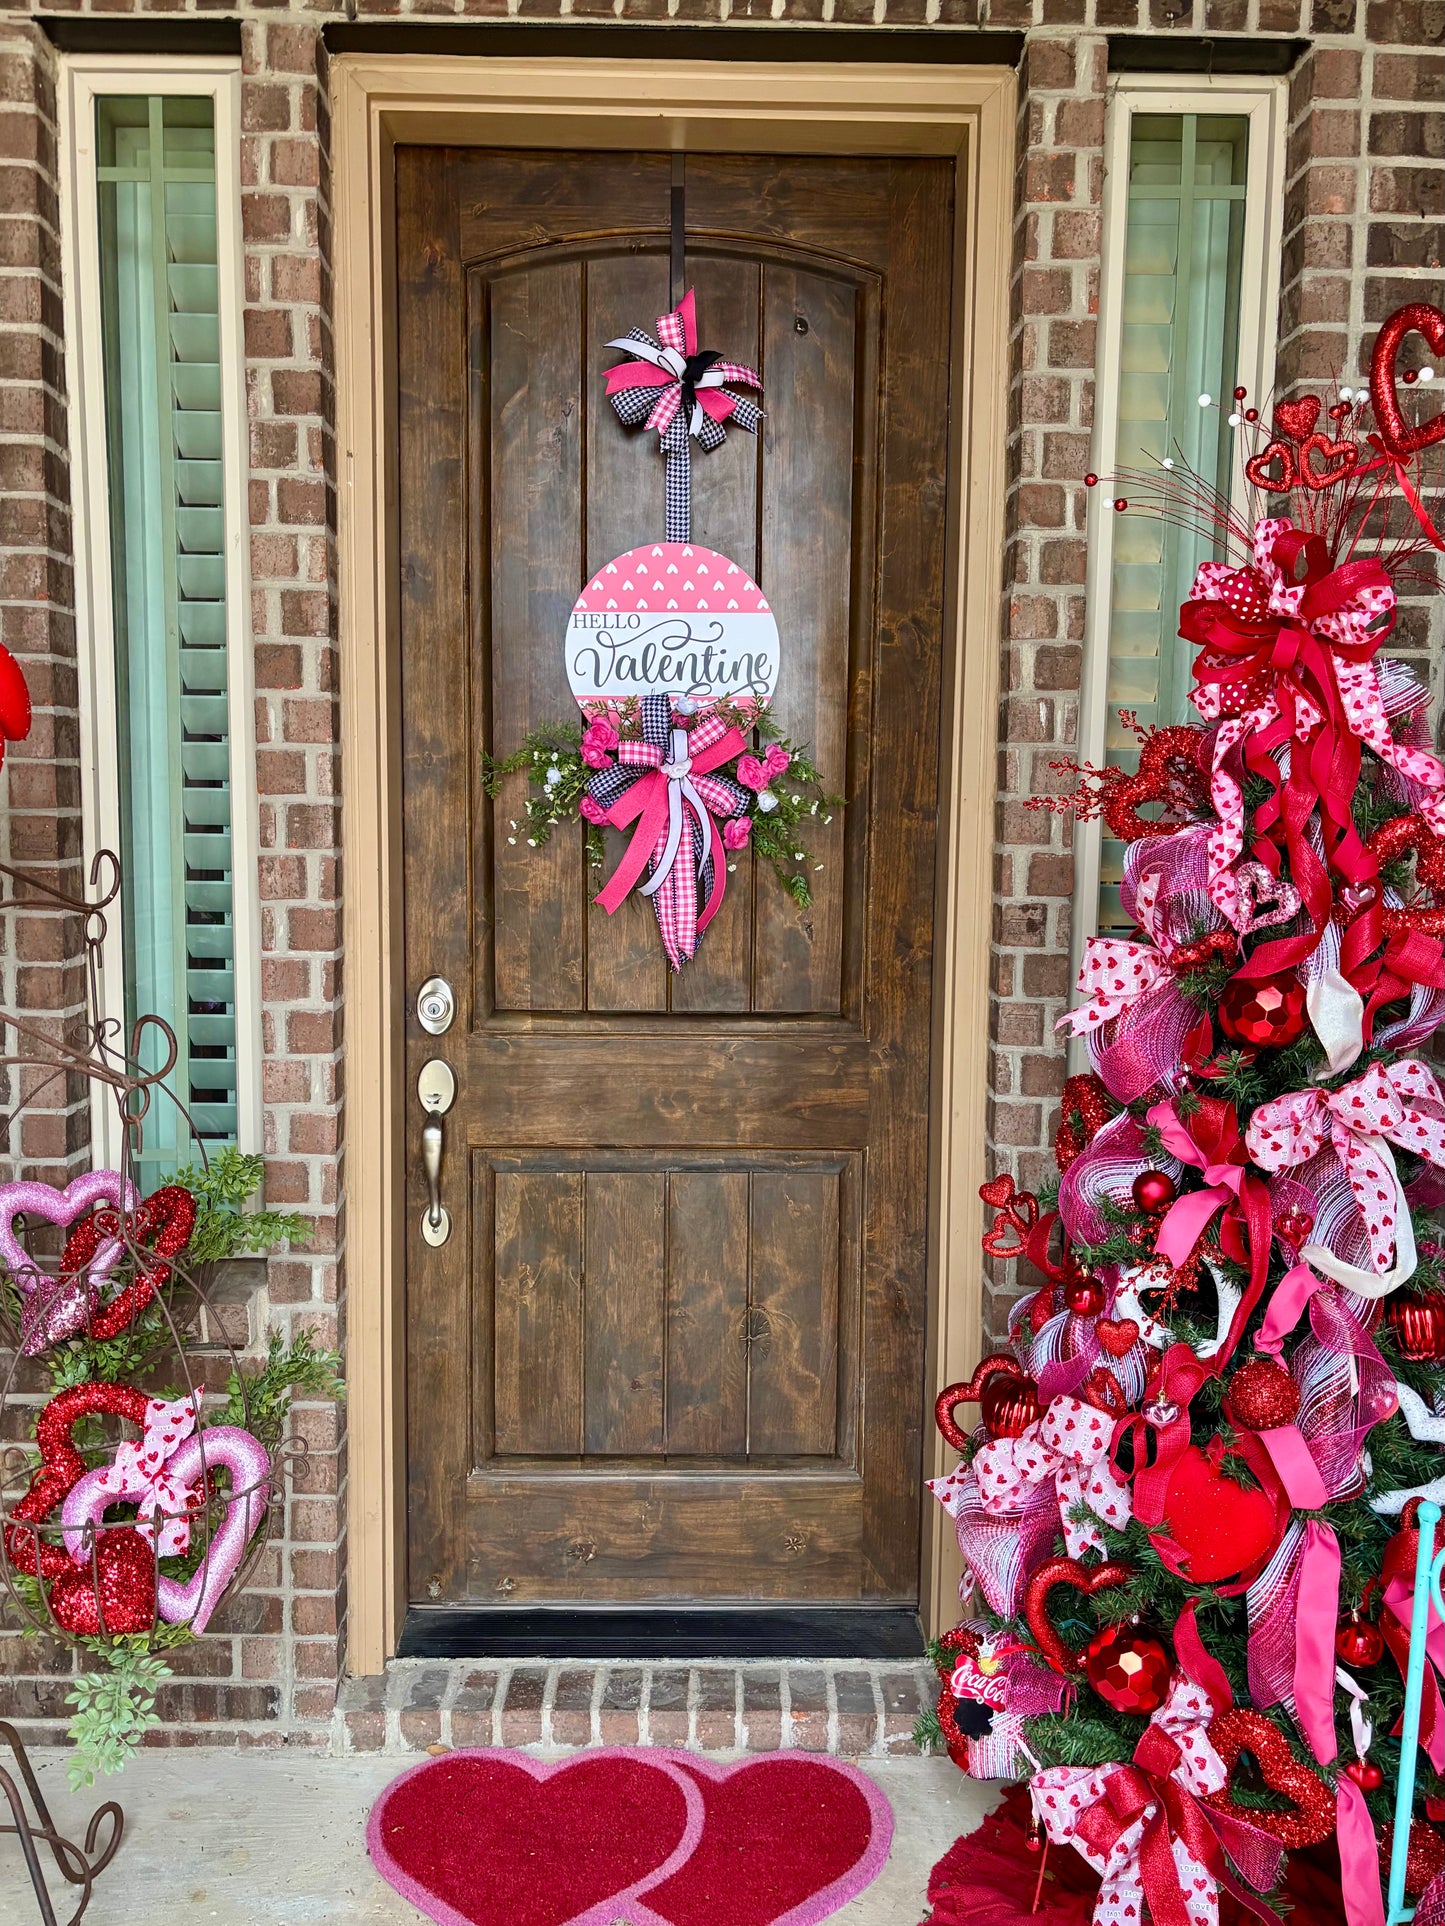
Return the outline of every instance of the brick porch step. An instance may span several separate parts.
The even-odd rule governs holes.
[[[333,1727],[334,1751],[419,1753],[435,1746],[538,1746],[561,1749],[603,1745],[652,1744],[712,1751],[792,1749],[859,1758],[914,1754],[913,1727],[921,1708],[936,1699],[936,1680],[924,1662],[597,1662],[495,1661],[418,1659],[394,1661],[382,1676],[347,1680],[341,1690]]]

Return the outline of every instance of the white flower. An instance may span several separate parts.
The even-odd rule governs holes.
[[[507,839],[509,845],[515,846],[517,839],[515,835],[510,835]]]
[[[802,798],[800,794],[794,793],[791,798],[792,803],[796,806],[801,804]]]
[[[735,873],[736,871],[737,865],[733,863],[727,864],[727,873]]]
[[[554,763],[546,770],[544,778],[544,785],[549,788],[553,787],[562,780],[562,772]]]
[[[778,798],[771,791],[763,790],[757,794],[756,804],[757,810],[761,813],[770,813],[778,807]]]
[[[811,816],[816,817],[818,813],[819,804],[816,798],[811,804],[809,812]]]
[[[823,871],[825,865],[821,862],[814,865],[815,872]]]
[[[795,851],[793,859],[800,862],[805,861],[805,852],[801,851]]]
[[[537,847],[537,843],[535,839],[529,837],[527,840],[527,846],[533,848]]]
[[[822,817],[824,825],[831,824],[832,818],[831,814]]]

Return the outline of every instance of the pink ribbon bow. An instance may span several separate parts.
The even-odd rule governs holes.
[[[119,1444],[110,1465],[94,1476],[94,1488],[109,1493],[113,1503],[132,1502],[138,1506],[136,1533],[154,1546],[157,1557],[184,1556],[189,1548],[191,1498],[186,1484],[169,1476],[164,1468],[183,1442],[196,1428],[196,1413],[193,1401],[183,1398],[169,1403],[156,1398],[147,1401],[143,1439]],[[158,1542],[154,1532],[154,1514],[161,1514]],[[77,1553],[67,1532],[67,1544],[75,1557]]]
[[[1367,1230],[1374,1272],[1389,1274],[1398,1246],[1403,1264],[1407,1251],[1413,1268],[1413,1235],[1389,1142],[1408,1150],[1439,1168],[1445,1168],[1445,1099],[1431,1071],[1419,1060],[1407,1058],[1393,1065],[1374,1063],[1363,1077],[1334,1092],[1309,1088],[1268,1101],[1256,1110],[1246,1132],[1250,1155],[1260,1167],[1276,1172],[1308,1162],[1330,1143],[1344,1168]],[[1332,1276],[1351,1269],[1311,1245],[1302,1253]]]
[[[613,367],[606,375],[606,391],[609,396],[630,390],[654,388],[660,390],[644,425],[664,435],[686,401],[688,405],[687,432],[700,438],[704,435],[704,418],[721,425],[734,415],[739,399],[723,391],[725,382],[734,382],[760,389],[760,375],[744,364],[698,354],[694,293],[690,289],[676,309],[658,318],[656,344],[638,330],[605,345],[640,357]]]
[[[1216,1834],[1222,1835],[1236,1864],[1257,1890],[1269,1889],[1277,1878],[1281,1848],[1265,1834],[1197,1802],[1225,1785],[1228,1772],[1207,1734],[1215,1709],[1207,1693],[1191,1680],[1177,1675],[1165,1703],[1154,1713],[1130,1763],[1050,1767],[1035,1773],[1029,1783],[1035,1810],[1051,1842],[1074,1847],[1103,1878],[1093,1916],[1094,1926],[1139,1926],[1146,1915],[1158,1926],[1217,1926],[1219,1888],[1222,1883],[1253,1912],[1272,1917],[1229,1876]]]
[[[745,749],[744,735],[714,712],[697,719],[690,731],[679,726],[650,728],[642,739],[623,739],[618,748],[618,764],[644,772],[605,810],[606,821],[620,829],[636,821],[638,825],[616,870],[595,900],[610,916],[634,887],[652,898],[663,942],[674,972],[695,954],[698,940],[721,906],[726,882],[725,850],[713,816],[737,815],[747,799],[731,781],[708,774]],[[658,705],[667,721],[666,698],[648,695],[642,706]],[[700,879],[708,891],[703,908],[698,905]],[[647,881],[639,880],[650,863]]]
[[[995,1517],[1023,1514],[1035,1489],[1049,1479],[1053,1479],[1069,1555],[1079,1557],[1087,1549],[1106,1550],[1103,1535],[1090,1519],[1077,1520],[1071,1515],[1080,1505],[1118,1531],[1124,1529],[1132,1515],[1128,1486],[1116,1477],[1109,1462],[1113,1421],[1095,1407],[1068,1395],[1054,1398],[1047,1411],[1017,1438],[992,1440],[977,1451],[972,1466],[982,1507]]]

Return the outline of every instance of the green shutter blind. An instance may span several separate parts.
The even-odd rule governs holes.
[[[1151,470],[1161,459],[1184,463],[1227,493],[1231,481],[1232,433],[1226,422],[1238,359],[1239,291],[1243,249],[1247,121],[1227,116],[1134,115],[1131,126],[1115,460],[1117,468]],[[1119,721],[1120,708],[1135,710],[1142,725],[1183,721],[1188,712],[1189,650],[1177,637],[1177,613],[1199,562],[1214,553],[1211,542],[1148,515],[1119,515],[1114,520],[1108,634],[1106,760],[1131,770],[1138,766],[1137,740]],[[1117,933],[1129,925],[1118,900],[1125,846],[1105,837],[1101,853],[1100,930]],[[1221,409],[1199,407],[1201,393],[1227,404]]]
[[[210,100],[169,97],[109,97],[98,102],[102,317],[111,511],[127,1025],[144,1011],[162,1015],[176,1031],[180,1054],[173,1082],[202,1139],[223,1143],[235,1136],[237,1080],[226,583],[214,131]],[[164,1104],[155,1104],[146,1121],[142,1161],[148,1177],[188,1155],[186,1125]]]

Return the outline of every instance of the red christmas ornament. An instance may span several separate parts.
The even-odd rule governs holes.
[[[1445,1294],[1418,1292],[1407,1288],[1398,1290],[1386,1301],[1385,1318],[1393,1333],[1397,1347],[1405,1358],[1417,1362],[1445,1360]]]
[[[1404,1882],[1407,1895],[1418,1898],[1445,1865],[1445,1837],[1423,1822],[1414,1819],[1410,1826]],[[1383,1877],[1388,1878],[1394,1831],[1393,1822],[1386,1822],[1380,1833],[1380,1863]]]
[[[1150,1535],[1167,1567],[1197,1584],[1213,1582],[1260,1569],[1277,1544],[1291,1513],[1288,1500],[1261,1449],[1258,1461],[1246,1460],[1261,1482],[1247,1489],[1222,1469],[1222,1449],[1215,1458],[1193,1445],[1184,1448],[1169,1477],[1164,1499],[1164,1523]]]
[[[1105,1299],[1104,1288],[1099,1279],[1090,1273],[1080,1271],[1066,1282],[1063,1288],[1063,1298],[1065,1306],[1071,1313],[1086,1317],[1096,1317],[1103,1308]]]
[[[1237,401],[1241,401],[1245,399],[1247,395],[1247,389],[1243,386],[1236,386],[1233,390],[1233,398]]]
[[[1272,1430],[1294,1422],[1300,1407],[1300,1393],[1290,1373],[1284,1366],[1269,1358],[1258,1357],[1249,1360],[1238,1369],[1230,1381],[1224,1400],[1225,1413],[1236,1427],[1257,1431]]]
[[[1177,1197],[1177,1187],[1174,1180],[1166,1173],[1152,1169],[1141,1172],[1134,1180],[1132,1186],[1132,1197],[1138,1209],[1151,1214],[1164,1211]]]
[[[1264,449],[1249,458],[1245,464],[1245,474],[1251,484],[1269,493],[1288,494],[1298,481],[1298,469],[1293,449],[1282,439],[1275,437],[1269,441]],[[1271,463],[1277,459],[1281,463],[1278,475],[1272,472]]]
[[[1210,809],[1208,779],[1199,759],[1199,747],[1204,738],[1198,730],[1185,725],[1172,725],[1147,732],[1141,744],[1138,772],[1132,776],[1112,776],[1104,787],[1102,813],[1112,836],[1127,842],[1176,833],[1208,815]],[[1166,805],[1171,815],[1157,821],[1139,816],[1137,804],[1156,801]]]
[[[1227,1037],[1250,1046],[1281,1048],[1301,1037],[1306,1027],[1305,989],[1293,973],[1252,982],[1235,976],[1226,986],[1218,1008],[1219,1026]]]
[[[1274,1225],[1275,1237],[1292,1253],[1297,1252],[1308,1240],[1314,1228],[1313,1214],[1295,1205],[1282,1213]]]
[[[1404,460],[1445,438],[1445,411],[1414,427],[1403,418],[1395,388],[1395,362],[1402,340],[1413,331],[1421,334],[1434,354],[1445,354],[1445,312],[1425,302],[1407,303],[1388,317],[1377,336],[1371,360],[1370,389],[1379,441],[1389,455]]]
[[[1379,1767],[1366,1759],[1356,1759],[1346,1765],[1345,1772],[1363,1791],[1377,1790],[1383,1782],[1383,1774]]]
[[[1146,1716],[1164,1702],[1171,1674],[1171,1661],[1161,1643],[1140,1633],[1134,1625],[1120,1624],[1100,1632],[1088,1645],[1083,1665],[1094,1691],[1115,1711]]]
[[[957,1405],[978,1401],[985,1428],[993,1438],[1017,1437],[1043,1413],[1036,1385],[1013,1355],[1001,1352],[982,1359],[969,1381],[952,1384],[939,1393],[935,1407],[935,1422],[948,1444],[961,1453],[967,1449],[968,1439],[953,1417]]]
[[[1091,471],[1085,474],[1084,478],[1084,486],[1091,488],[1095,487],[1098,483],[1099,478],[1097,474]]]
[[[1127,1583],[1135,1574],[1135,1567],[1121,1562],[1107,1562],[1088,1568],[1075,1558],[1059,1557],[1044,1561],[1030,1577],[1024,1592],[1024,1616],[1038,1650],[1055,1672],[1066,1674],[1084,1669],[1087,1655],[1071,1648],[1064,1642],[1048,1614],[1049,1595],[1054,1586],[1063,1585],[1089,1596],[1106,1589]]]
[[[1293,1801],[1295,1811],[1282,1813],[1235,1805],[1229,1783],[1214,1793],[1199,1795],[1204,1802],[1268,1832],[1291,1852],[1323,1841],[1333,1833],[1336,1821],[1334,1792],[1308,1768],[1296,1762],[1283,1732],[1266,1716],[1250,1709],[1232,1708],[1216,1716],[1209,1728],[1209,1740],[1231,1773],[1241,1751],[1253,1754],[1265,1785]]]
[[[1384,1641],[1379,1629],[1357,1608],[1338,1623],[1335,1640],[1336,1653],[1342,1663],[1359,1668],[1369,1667],[1379,1662],[1384,1650]]]

